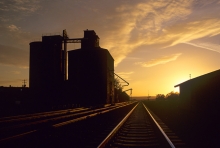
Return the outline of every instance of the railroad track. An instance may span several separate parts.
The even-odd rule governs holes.
[[[105,147],[117,148],[126,147],[140,147],[161,148],[172,147],[172,148],[176,147],[183,148],[187,147],[172,131],[151,112],[143,103],[138,103],[126,116],[110,133],[101,143],[98,147],[100,148]]]
[[[66,110],[55,111],[40,113],[25,115],[16,116],[0,118],[0,147],[4,145],[11,145],[15,146],[15,144],[11,144],[15,141],[17,141],[14,143],[23,143],[20,141],[24,141],[27,139],[31,140],[31,136],[32,137],[40,139],[42,135],[48,134],[48,131],[57,131],[55,130],[86,119],[91,118],[98,115],[103,114],[110,112],[119,108],[122,108],[129,105],[135,103],[133,102],[127,102],[125,103],[118,103],[114,106],[108,105],[102,108],[95,109],[83,108],[70,109]],[[50,132],[49,135],[51,134]]]
[[[129,103],[120,103],[113,106],[107,106],[103,108],[96,109],[80,108],[68,110],[64,110],[34,114],[11,117],[1,118],[0,121],[1,127],[0,131],[1,135],[0,143],[0,147],[66,147],[83,147],[87,148],[92,147],[164,147],[178,147],[183,148],[187,146],[167,127],[148,109],[141,103],[135,106],[136,102],[131,102]],[[161,126],[161,128],[167,137],[167,140],[163,135],[154,122]],[[147,112],[151,113],[150,116]],[[155,119],[151,119],[153,116]]]

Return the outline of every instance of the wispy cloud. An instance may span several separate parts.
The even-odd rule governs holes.
[[[20,29],[18,27],[12,24],[13,25],[9,25],[8,27],[9,31],[18,31]]]
[[[165,64],[172,61],[174,61],[183,53],[176,53],[178,54],[174,54],[166,56],[165,56],[155,59],[153,59],[147,62],[137,62],[134,64],[141,65],[143,67],[151,67],[162,64]]]
[[[135,73],[133,72],[120,72],[116,74],[123,75],[129,75]]]
[[[116,74],[118,75],[124,79],[127,80],[131,80],[130,76],[131,78],[131,75],[135,72],[131,71],[129,72],[120,72]]]
[[[29,31],[26,31],[26,27],[29,25],[33,24],[26,18],[30,19],[32,14],[36,13],[36,11],[40,9],[41,5],[41,0],[2,0],[0,6],[0,33],[1,31],[0,38],[0,44],[11,45],[12,40],[13,42],[13,46],[26,47],[29,43],[33,37],[33,35],[30,35]],[[25,27],[21,27],[23,26],[21,25],[25,26]]]
[[[0,9],[2,11],[13,11],[17,12],[20,11],[33,12],[37,10],[40,6],[39,7],[40,0],[2,0],[1,2],[2,6],[1,4]]]
[[[24,21],[24,18],[32,14],[41,8],[40,0],[2,0],[0,6],[0,23],[14,22],[17,21],[21,20]]]
[[[0,32],[1,30],[0,39],[0,44],[9,45],[10,47],[13,40],[13,45],[11,46],[14,46],[18,48],[25,49],[27,50],[28,48],[29,43],[34,40],[35,36],[29,32],[27,32],[20,27],[14,24],[9,24],[11,25],[5,25],[1,26],[0,24]]]
[[[41,0],[2,0],[0,7],[0,38],[3,45],[7,39],[8,42],[13,40],[18,42],[14,44],[23,44],[23,47],[27,47],[28,43],[31,42],[34,35],[28,33],[24,27],[28,26],[28,29],[45,26],[45,30],[50,30],[51,28],[58,29],[68,26],[74,27],[74,30],[80,30],[80,34],[83,27],[89,27],[95,29],[99,36],[101,31],[101,46],[110,50],[111,53],[115,60],[115,67],[132,52],[142,46],[148,47],[157,45],[160,48],[169,47],[180,43],[191,42],[193,40],[205,37],[214,36],[220,34],[220,17],[218,11],[220,6],[218,0],[212,0],[208,1],[204,0],[199,1],[193,0],[182,1],[178,0],[157,0],[153,1],[143,0],[135,0],[121,1],[117,2],[96,0],[86,1],[54,1],[50,4],[49,2],[46,3]],[[26,17],[36,13],[40,15],[35,19],[32,17]],[[33,22],[28,24],[22,23],[20,21]],[[36,24],[43,24],[37,26]]]
[[[22,73],[19,71],[12,71],[10,72],[17,75]]]
[[[0,64],[4,65],[15,66],[22,68],[27,68],[29,67],[28,60],[28,52],[24,50],[21,49],[8,46],[5,46],[0,44]],[[13,72],[16,73],[18,74],[18,72]]]
[[[206,19],[197,20],[189,22],[176,25],[169,28],[168,28],[167,32],[170,32],[166,34],[162,37],[165,37],[164,40],[160,39],[163,41],[169,40],[172,41],[171,46],[176,44],[181,43],[187,42],[207,36],[214,36],[220,34],[220,28],[218,27],[220,24],[220,18],[204,18]]]
[[[215,44],[206,42],[185,42],[185,44],[188,44],[193,46],[202,48],[206,49],[220,53],[220,45]]]
[[[163,38],[160,37],[167,33],[163,29],[174,24],[175,24],[177,20],[182,20],[186,18],[191,12],[190,6],[192,5],[192,1],[147,1],[133,5],[125,4],[127,5],[122,5],[116,8],[116,14],[109,18],[114,25],[110,26],[112,29],[108,33],[109,36],[107,38],[108,42],[103,45],[108,48],[115,58],[116,65],[122,61],[126,56],[129,53],[137,48],[137,47],[145,45],[162,43]]]
[[[205,1],[195,1],[191,0],[187,1],[167,0],[169,1],[146,1],[132,5],[126,4],[118,6],[115,10],[116,13],[106,18],[113,23],[107,27],[111,27],[108,32],[108,36],[104,39],[108,41],[104,43],[104,47],[111,50],[110,51],[114,56],[116,65],[122,61],[130,52],[136,49],[141,46],[153,45],[157,45],[159,44],[161,48],[172,46],[180,43],[187,42],[207,36],[214,36],[220,34],[220,17],[216,14],[211,12],[212,8],[218,10],[214,7],[218,1],[215,0],[207,2]],[[200,12],[199,17],[194,14],[194,9],[198,9],[201,7],[209,12]]]

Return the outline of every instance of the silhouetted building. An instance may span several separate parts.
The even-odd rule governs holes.
[[[15,87],[9,86],[11,87],[6,87],[0,86],[0,117],[5,116],[11,115],[15,115],[19,113],[21,113],[22,108],[27,107],[28,102],[29,88],[25,87]]]
[[[203,109],[208,107],[212,108],[214,107],[218,107],[217,104],[220,105],[220,70],[218,70],[207,74],[191,79],[175,86],[180,88],[180,98],[182,101],[182,103],[184,103],[190,107],[191,108],[198,108]]]
[[[30,76],[29,87],[32,88],[46,87],[50,87],[54,85],[59,85],[63,80],[63,74],[62,63],[63,65],[62,58],[62,36],[56,35],[58,36],[43,36],[42,38],[42,42],[31,42],[30,45]]]
[[[11,102],[22,101],[26,99],[27,97],[29,88],[25,87],[6,87],[0,86],[0,99],[2,103],[2,101]],[[0,103],[1,105],[3,104],[1,103]]]
[[[97,36],[94,30],[85,30],[84,33],[84,37],[81,42],[82,43],[81,45],[81,49],[85,49],[90,50],[100,48],[99,43],[99,39],[98,34]]]
[[[42,57],[43,53],[42,46],[42,42],[31,42],[30,45],[30,54],[29,71],[29,87],[32,88],[38,88],[42,86],[42,80],[43,78],[42,73],[43,69],[42,67],[43,61],[41,57]]]
[[[30,45],[30,57],[29,84],[32,94],[36,94],[34,96],[40,97],[44,96],[45,97],[50,97],[57,96],[57,94],[60,90],[64,80],[63,75],[63,59],[62,40],[63,40],[62,36],[58,35],[53,35],[55,36],[44,36],[42,37],[42,41],[35,42],[31,42]]]
[[[81,49],[72,50],[68,52],[68,80],[70,85],[74,90],[72,94],[78,103],[83,104],[99,104],[114,103],[114,60],[108,50],[99,47],[99,38],[93,30],[84,30],[84,37],[82,41]]]
[[[30,42],[30,68],[29,85],[32,96],[40,100],[44,100],[43,102],[44,104],[63,103],[61,104],[75,103],[87,105],[93,105],[110,103],[114,103],[114,60],[108,50],[99,47],[99,38],[93,30],[84,30],[84,38],[69,39],[65,30],[63,32],[63,37],[59,35],[49,36],[43,36],[42,41],[34,42]],[[81,42],[81,49],[72,50],[68,52],[68,64],[66,64],[66,43],[79,43]],[[68,80],[66,80],[66,65],[68,65]],[[64,49],[62,49],[62,45],[64,45]]]

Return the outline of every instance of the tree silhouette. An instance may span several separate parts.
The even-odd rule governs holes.
[[[156,97],[156,101],[160,101],[165,100],[165,95],[163,94],[157,94]]]
[[[169,101],[173,101],[178,100],[179,96],[179,94],[180,93],[176,92],[171,91],[171,92],[167,94],[165,98]]]

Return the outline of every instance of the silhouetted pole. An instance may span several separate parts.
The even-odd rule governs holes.
[[[63,34],[64,46],[64,57],[63,55],[64,59],[63,62],[65,63],[63,64],[64,66],[64,80],[67,80],[67,40],[68,38],[66,30],[63,30]]]

